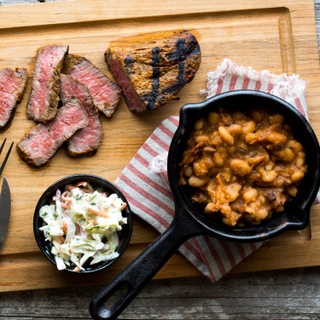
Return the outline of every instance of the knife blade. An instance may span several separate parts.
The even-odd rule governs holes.
[[[11,195],[9,185],[7,180],[4,176],[1,192],[0,199],[0,251],[1,251],[7,232],[8,227],[9,225],[11,209]]]

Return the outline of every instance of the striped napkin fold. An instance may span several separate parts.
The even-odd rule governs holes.
[[[152,226],[161,233],[165,231],[173,220],[174,212],[174,204],[169,185],[167,173],[167,157],[170,144],[179,123],[179,117],[170,117],[163,121],[142,146],[117,179],[115,183],[122,191],[129,202],[133,212]],[[266,71],[259,73],[249,67],[239,66],[226,58],[216,70],[207,74],[207,88],[200,92],[208,98],[227,91],[250,89],[270,93],[283,99],[295,106],[307,119],[307,108],[305,94],[307,82],[300,80],[298,75],[288,76],[284,74],[277,76]],[[179,249],[180,253],[204,275],[210,278],[213,283],[218,280],[244,259],[261,246],[262,242],[246,244],[233,243],[206,236],[197,236],[185,242]]]

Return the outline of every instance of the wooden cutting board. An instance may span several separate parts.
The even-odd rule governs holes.
[[[298,73],[303,80],[309,81],[307,96],[310,121],[318,137],[320,136],[320,117],[318,108],[320,103],[320,74],[313,0],[245,0],[241,1],[227,0],[176,1],[134,0],[79,0],[61,2],[8,6],[0,7],[0,67],[28,67],[28,82],[24,97],[17,110],[12,126],[1,136],[0,141],[6,137],[9,142],[19,140],[25,131],[35,124],[26,118],[26,105],[30,90],[35,51],[38,47],[50,44],[68,44],[71,52],[83,55],[104,71],[109,74],[103,57],[110,41],[123,37],[149,32],[177,29],[191,29],[199,40],[202,53],[202,64],[193,82],[180,91],[180,101],[173,101],[149,114],[135,114],[129,111],[122,100],[111,120],[102,116],[104,139],[98,152],[94,157],[74,159],[67,156],[62,148],[47,165],[41,168],[32,168],[20,159],[14,148],[4,173],[10,184],[12,195],[12,213],[8,233],[0,257],[0,291],[35,289],[107,283],[158,236],[157,232],[139,218],[135,218],[132,240],[125,254],[112,267],[97,274],[82,275],[59,272],[40,252],[33,237],[32,220],[35,206],[43,191],[55,181],[65,176],[78,173],[96,174],[113,182],[155,128],[167,117],[177,115],[183,104],[200,102],[199,90],[205,88],[207,72],[212,70],[227,57],[240,65],[249,66],[258,71],[268,70],[277,74],[284,72],[289,74]],[[310,232],[289,232],[270,241],[235,268],[232,272],[239,272],[320,265],[320,206],[315,206],[311,213],[312,240],[308,239]],[[197,276],[199,272],[177,252],[155,277],[162,278]]]

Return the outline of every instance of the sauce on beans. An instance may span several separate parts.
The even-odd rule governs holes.
[[[197,120],[194,125],[194,130],[190,135],[181,163],[180,180],[183,186],[187,184],[194,190],[191,197],[192,201],[203,204],[205,213],[213,217],[218,217],[228,226],[251,224],[259,224],[262,220],[271,218],[273,214],[284,210],[284,204],[295,196],[298,190],[297,186],[307,172],[304,147],[294,138],[291,128],[286,122],[281,114],[275,114],[266,109],[257,109],[251,110],[247,113],[236,111],[228,112],[220,107],[219,112],[210,112],[207,117]]]

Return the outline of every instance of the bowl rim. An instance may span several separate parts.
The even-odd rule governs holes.
[[[69,183],[75,183],[76,181],[95,180],[91,182],[95,185],[100,185],[97,181],[101,182],[101,186],[103,183],[113,190],[127,205],[124,211],[127,218],[127,224],[123,226],[127,229],[123,237],[121,245],[121,250],[117,251],[119,255],[113,259],[103,261],[95,265],[88,270],[87,269],[76,272],[72,271],[74,267],[71,268],[67,266],[67,268],[62,270],[56,270],[59,271],[65,271],[77,274],[88,274],[100,271],[107,268],[114,263],[120,258],[127,248],[131,239],[133,227],[133,214],[129,204],[121,190],[108,180],[100,176],[89,174],[71,174],[73,175],[66,176],[52,183],[41,195],[35,207],[33,218],[33,231],[35,239],[40,250],[49,261],[56,266],[53,254],[45,249],[43,233],[38,229],[38,221],[40,221],[39,211],[42,206],[46,204],[46,199],[50,194],[54,194],[55,190],[64,186]]]

